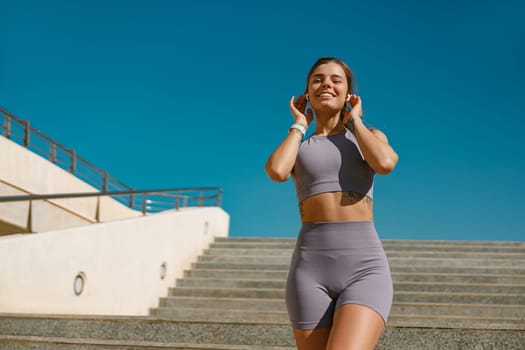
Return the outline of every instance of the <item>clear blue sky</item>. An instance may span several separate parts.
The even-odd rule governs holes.
[[[522,105],[525,100],[525,3],[521,1],[242,1],[17,1],[0,1],[0,105],[65,146],[132,187],[140,189],[206,186],[221,186],[224,190],[224,208],[231,216],[231,236],[295,236],[299,228],[299,218],[292,181],[277,184],[269,180],[262,169],[269,154],[285,136],[292,121],[288,107],[289,97],[303,93],[306,72],[319,56],[337,56],[348,62],[356,76],[368,124],[384,131],[401,158],[393,174],[376,177],[375,200],[375,224],[382,238],[501,240],[525,240],[524,226],[525,118]]]

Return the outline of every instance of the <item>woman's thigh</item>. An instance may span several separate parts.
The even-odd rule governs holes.
[[[384,321],[380,314],[368,307],[357,304],[345,304],[337,309],[335,313],[333,323],[326,348],[328,350],[373,350],[384,329]]]
[[[298,350],[315,350],[326,349],[330,333],[330,328],[317,328],[319,329],[306,330],[294,329],[294,334],[296,345]]]

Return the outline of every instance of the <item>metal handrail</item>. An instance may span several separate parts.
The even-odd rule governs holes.
[[[222,189],[218,187],[198,187],[196,188],[185,188],[145,190],[110,191],[96,192],[66,193],[42,194],[15,195],[7,196],[0,196],[0,202],[10,202],[40,200],[62,199],[73,198],[97,197],[108,196],[113,197],[130,196],[128,207],[132,209],[139,210],[145,215],[147,213],[156,213],[164,210],[177,209],[190,206],[191,201],[196,201],[198,207],[209,206],[216,206],[221,207],[222,203]],[[190,195],[196,191],[199,195]],[[164,205],[154,206],[155,203]],[[213,194],[206,194],[211,191]]]
[[[222,194],[222,189],[215,187],[188,188],[150,190],[135,190],[108,174],[108,172],[95,166],[83,158],[76,154],[75,150],[64,147],[46,135],[30,126],[29,121],[18,118],[4,109],[0,107],[0,135],[20,144],[65,170],[73,174],[80,179],[99,190],[101,192],[36,194],[0,197],[0,202],[24,201],[92,197],[110,196],[122,204],[136,210],[140,210],[143,214],[170,209],[190,206],[192,201],[196,201],[198,206],[203,206],[210,202],[216,206],[221,206]],[[203,195],[209,191],[214,191],[213,195]],[[198,195],[191,194],[198,191]]]
[[[0,107],[0,135],[1,135],[27,148],[58,166],[74,175],[90,185],[103,192],[107,192],[111,190],[118,190],[129,191],[133,189],[112,176],[106,171],[97,167],[75,153],[75,150],[64,147],[38,130],[31,127],[29,121],[18,118],[6,110]],[[119,196],[115,198],[121,202],[123,202]]]

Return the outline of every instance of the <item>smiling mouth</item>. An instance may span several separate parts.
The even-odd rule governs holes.
[[[319,94],[316,96],[322,99],[336,97],[330,93],[320,93],[322,94]]]

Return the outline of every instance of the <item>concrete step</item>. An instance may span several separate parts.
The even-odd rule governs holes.
[[[209,269],[211,270],[203,269],[192,269],[184,272],[184,277],[207,278],[220,278],[227,279],[231,278],[260,279],[279,279],[283,280],[286,279],[288,272],[287,270],[276,271],[266,270],[231,270]]]
[[[101,346],[89,347],[89,340],[97,339],[99,343],[125,342],[130,345],[124,349],[172,348],[177,349],[245,349],[241,346],[247,346],[253,349],[274,349],[294,347],[292,332],[288,324],[256,324],[197,322],[186,323],[174,321],[154,319],[76,316],[72,317],[54,316],[0,316],[0,349],[79,349],[84,350],[105,349]],[[463,323],[459,320],[450,324],[445,321],[429,321],[421,320],[422,324],[418,327],[408,326],[387,326],[375,350],[390,350],[405,349],[410,350],[433,349],[471,350],[488,349],[521,349],[525,341],[525,332],[520,329],[501,329],[506,325],[496,324],[492,325],[488,322],[471,322]],[[61,347],[41,347],[42,342],[37,341],[46,339],[53,345],[53,341]],[[87,346],[77,347],[74,343],[78,339],[88,340]],[[411,320],[398,320],[398,324],[406,323],[410,324]],[[133,347],[138,342],[146,347]],[[119,350],[123,347],[113,347]]]
[[[446,251],[495,252],[505,252],[514,253],[524,252],[525,248],[525,242],[497,242],[463,241],[420,241],[386,240],[382,240],[382,244],[385,249],[402,250],[409,250],[416,251],[421,250]]]
[[[277,280],[267,279],[266,280],[260,279],[217,279],[207,278],[203,279],[199,278],[185,278],[177,280],[176,285],[178,287],[195,287],[218,288],[256,288],[267,289],[265,288],[281,289],[285,288],[286,281],[281,279]]]
[[[203,255],[222,256],[232,255],[239,256],[255,255],[258,256],[284,256],[291,257],[293,250],[292,248],[286,249],[259,248],[244,249],[243,248],[212,248],[204,250]]]
[[[479,251],[525,252],[525,242],[491,241],[465,241],[413,240],[387,240],[383,239],[382,244],[385,249],[391,248],[402,249],[422,250],[429,249],[445,250],[456,249],[462,251]],[[289,249],[295,247],[296,239],[259,239],[247,238],[243,239],[235,238],[220,238],[210,245],[210,248],[266,248],[268,247],[280,249]]]
[[[415,261],[406,265],[395,264],[391,264],[390,268],[393,273],[397,272],[438,273],[455,273],[478,274],[488,274],[517,275],[521,276],[525,275],[525,267],[499,266],[461,266],[461,263],[456,266],[433,266],[432,264],[424,265],[417,265]],[[192,269],[217,270],[243,270],[266,271],[288,271],[290,264],[276,263],[249,263],[245,262],[237,263],[223,263],[201,262],[196,262],[191,265]]]
[[[497,304],[493,305],[487,304],[462,304],[440,303],[409,303],[397,302],[393,304],[391,313],[399,317],[405,315],[418,315],[451,316],[461,317],[462,316],[470,316],[484,318],[503,318],[516,319],[525,322],[525,305],[511,305]]]
[[[524,305],[525,301],[525,295],[517,295],[513,294],[509,295],[496,293],[466,293],[454,292],[440,293],[432,292],[410,291],[396,291],[394,294],[394,303],[399,302],[409,303],[413,302],[432,303],[481,304],[479,303],[498,305],[496,304],[513,305]]]
[[[389,263],[392,267],[397,266],[415,265],[422,266],[455,266],[468,267],[472,266],[477,267],[481,266],[502,267],[519,267],[525,269],[525,255],[520,256],[520,258],[501,258],[489,257],[455,258],[451,257],[443,258],[431,256],[425,257],[419,257],[405,254],[400,256],[387,256]],[[198,262],[205,262],[217,264],[240,263],[244,263],[251,264],[255,263],[262,264],[290,264],[291,257],[287,256],[270,256],[264,255],[260,256],[254,255],[202,255],[198,257]]]
[[[212,270],[216,269],[223,270],[225,269],[230,270],[242,270],[265,271],[285,271],[287,272],[289,268],[289,264],[276,264],[268,263],[270,264],[248,263],[220,263],[222,264],[207,262],[196,262],[191,265],[192,270],[199,269]]]
[[[497,274],[506,275],[525,276],[525,268],[519,267],[493,266],[446,266],[421,266],[415,265],[397,266],[395,265],[390,267],[392,273],[434,273],[465,274],[483,275],[484,274],[492,275]]]
[[[418,314],[470,316],[487,317],[498,317],[521,318],[525,321],[525,305],[483,304],[467,304],[433,303],[394,302],[391,312],[393,314]],[[286,311],[286,306],[284,300],[236,298],[188,297],[169,297],[165,298],[161,298],[159,304],[159,308],[182,308],[230,310],[243,310],[244,312],[261,311]]]
[[[257,243],[261,244],[278,243],[295,243],[297,238],[291,237],[217,237],[215,239],[215,243],[220,243],[224,242],[229,243]]]
[[[0,336],[0,349],[13,350],[31,349],[46,350],[127,350],[155,350],[162,349],[185,350],[253,350],[255,346],[249,345],[219,344],[178,343],[172,342],[146,341],[135,340],[131,341],[123,340],[74,338],[54,337],[16,336]],[[294,350],[295,347],[257,345],[255,349],[264,350]]]
[[[487,274],[447,273],[417,273],[395,272],[391,274],[394,282],[406,282],[410,281],[417,282],[439,282],[460,283],[464,283],[497,284],[525,285],[525,275],[516,275]]]
[[[0,315],[0,337],[6,336],[33,337],[51,337],[71,339],[93,339],[135,342],[151,342],[197,344],[211,344],[263,346],[294,346],[292,332],[289,325],[280,324],[262,323],[256,325],[247,323],[182,322],[146,317],[56,316],[28,315],[26,316]]]
[[[525,295],[525,285],[501,284],[458,283],[444,282],[394,282],[394,291],[419,291],[452,292],[495,293]],[[176,287],[193,287],[216,288],[238,288],[279,289],[284,289],[286,284],[286,280],[235,279],[186,278],[177,280]]]
[[[426,273],[408,273],[398,272],[392,274],[393,280],[401,282],[403,281],[426,282],[455,282],[459,283],[467,281],[474,283],[518,284],[525,285],[525,275],[510,275],[490,274],[474,275],[476,274]],[[286,280],[287,275],[287,271],[268,271],[246,270],[196,270],[191,270],[185,271],[184,277],[191,278],[233,279],[251,279],[264,280],[268,279],[281,280]]]
[[[254,323],[263,322],[267,323],[288,324],[288,315],[286,311],[275,311],[245,310],[231,309],[227,312],[214,308],[158,308],[154,310],[154,316],[163,319],[177,320],[183,322],[225,322]],[[464,323],[470,321],[474,322],[478,324],[484,323],[491,324],[493,328],[494,324],[510,326],[513,329],[525,329],[525,326],[523,317],[499,317],[491,316],[443,314],[422,313],[420,309],[417,313],[411,314],[406,313],[402,314],[391,313],[388,321],[390,325],[396,326],[398,321],[406,325],[407,320],[411,320],[413,326],[433,320],[440,323],[447,319],[450,323],[459,322]]]
[[[408,247],[407,249],[392,247],[383,247],[387,256],[405,256],[409,255],[415,257],[425,257],[478,258],[513,258],[524,259],[525,253],[525,249],[521,250],[511,249],[491,249],[487,247],[482,250],[471,250],[467,251],[461,247],[453,247],[457,249],[451,249],[447,247],[440,249],[424,249],[420,247]],[[241,248],[212,248],[204,251],[203,255],[222,256],[249,256],[253,255],[258,256],[286,256],[291,257],[293,250],[292,248],[288,249],[254,248],[249,249]]]
[[[172,308],[166,308],[160,307],[152,310],[152,315],[161,319],[177,320],[183,322],[202,322],[206,321],[211,322],[225,322],[248,323],[257,323],[261,322],[282,324],[284,325],[289,324],[287,312],[282,310],[275,311],[253,310],[248,310],[230,309],[226,312],[222,310],[214,308],[186,308],[182,307]]]
[[[388,244],[404,246],[409,245],[434,245],[463,246],[474,247],[479,246],[500,247],[520,247],[525,248],[525,242],[517,241],[485,241],[455,240],[430,240],[396,239],[381,239],[383,245]],[[296,236],[293,237],[217,237],[214,242],[217,243],[256,243],[261,244],[296,243]]]
[[[217,240],[210,244],[209,248],[212,249],[218,248],[249,249],[255,249],[259,248],[270,249],[279,249],[290,250],[294,248],[296,244],[295,241],[281,242],[275,242],[271,241],[265,242],[233,242]]]
[[[430,292],[453,293],[481,293],[494,294],[496,293],[501,294],[521,296],[525,296],[525,285],[499,284],[460,283],[440,282],[394,282],[394,291],[413,291]]]
[[[267,311],[281,311],[286,310],[285,302],[284,299],[267,299],[245,298],[215,297],[204,297],[182,296],[171,296],[169,297],[161,298],[159,302],[159,307],[168,308],[177,308],[181,307],[186,308],[209,308],[230,310],[233,309]]]
[[[474,304],[485,303],[490,304],[521,305],[525,304],[525,295],[523,294],[480,293],[442,292],[412,291],[395,291],[394,296],[394,302],[398,301],[402,302],[449,303],[469,303]],[[169,288],[168,296],[193,296],[198,297],[239,298],[262,299],[262,298],[273,299],[284,299],[284,289],[281,288],[277,289],[237,288],[224,288],[186,287]]]
[[[208,297],[222,297],[245,298],[252,298],[259,299],[263,298],[268,299],[284,299],[284,289],[280,288],[276,289],[261,289],[255,288],[251,289],[247,288],[222,288],[218,289],[216,288],[194,287],[189,287],[177,286],[179,287],[169,289],[168,296],[185,296]]]

